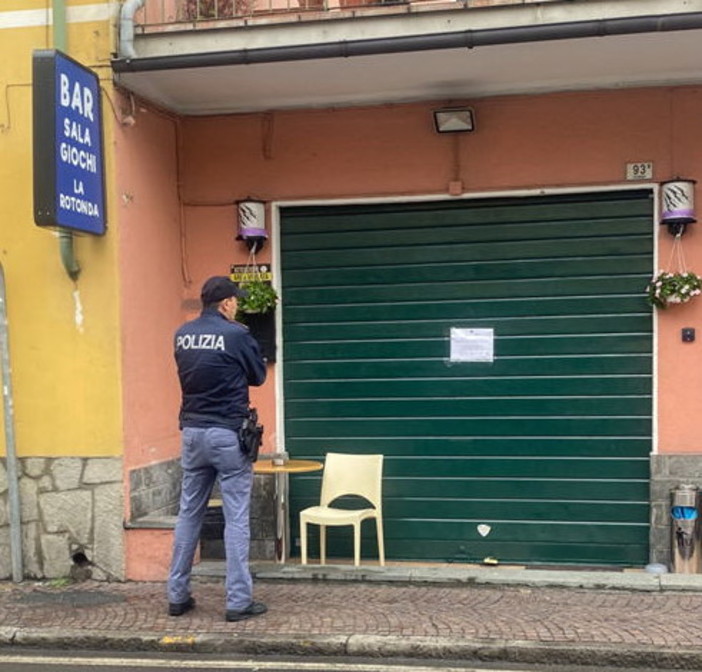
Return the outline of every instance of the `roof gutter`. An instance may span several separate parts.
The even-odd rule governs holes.
[[[131,37],[124,51],[120,50],[120,58],[112,62],[114,72],[138,72],[281,62],[454,49],[532,42],[702,29],[702,11],[675,15],[634,17],[548,24],[423,35],[394,37],[277,47],[139,58],[133,51],[133,17],[132,13]],[[125,7],[130,4],[143,4],[144,0],[127,0]]]

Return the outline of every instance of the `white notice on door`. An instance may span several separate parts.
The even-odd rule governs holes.
[[[492,362],[494,359],[494,329],[489,329],[450,328],[450,362]]]

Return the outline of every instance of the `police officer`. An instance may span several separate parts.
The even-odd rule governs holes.
[[[234,321],[239,299],[247,294],[227,277],[215,276],[205,281],[201,293],[203,309],[199,317],[181,326],[175,334],[175,356],[182,393],[180,420],[182,448],[181,462],[183,473],[180,507],[175,528],[172,561],[167,587],[170,616],[181,616],[196,606],[190,587],[191,570],[207,505],[215,480],[219,478],[225,522],[226,584],[226,621],[239,621],[267,612],[266,605],[253,601],[249,557],[250,534],[249,515],[253,477],[252,462],[241,452],[238,432],[249,410],[249,385],[258,386],[265,381],[266,369],[257,344],[246,327]]]

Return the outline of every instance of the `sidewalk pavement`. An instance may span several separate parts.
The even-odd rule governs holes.
[[[369,656],[502,662],[689,669],[702,669],[702,575],[648,574],[642,571],[553,571],[507,567],[390,565],[386,567],[337,565],[315,566],[254,564],[255,598],[268,604],[268,614],[235,624],[224,622],[223,564],[203,561],[192,584],[197,608],[180,618],[167,617],[164,583],[104,583],[89,581],[60,586],[60,582],[0,582],[0,645],[90,650],[289,655]]]

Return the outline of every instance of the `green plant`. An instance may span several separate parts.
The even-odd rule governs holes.
[[[683,303],[702,293],[702,278],[693,272],[680,272],[676,273],[661,271],[652,278],[646,289],[648,302],[653,306],[664,309],[669,305]]]
[[[278,298],[277,293],[270,282],[258,280],[254,280],[240,283],[240,287],[248,293],[248,296],[239,300],[239,311],[243,313],[266,313],[274,309],[277,304]]]

